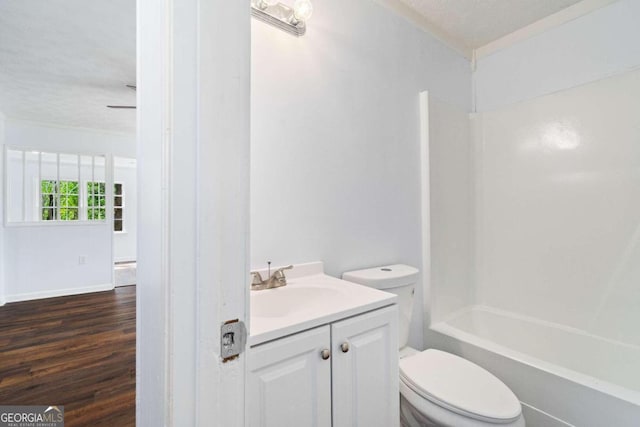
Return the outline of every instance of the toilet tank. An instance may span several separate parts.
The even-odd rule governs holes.
[[[399,317],[399,348],[405,347],[408,341],[409,327],[412,315],[414,290],[419,274],[419,270],[411,266],[400,264],[372,268],[348,272],[343,273],[342,278],[344,280],[382,290],[397,295],[398,299]]]

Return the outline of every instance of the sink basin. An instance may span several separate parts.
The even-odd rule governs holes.
[[[324,274],[322,262],[295,265],[293,270],[287,273],[287,285],[279,288],[256,291],[250,291],[250,325],[249,346],[255,346],[268,341],[327,324],[339,319],[342,319],[396,303],[396,297],[391,294],[338,279]],[[263,277],[268,277],[269,271],[259,271]]]
[[[336,288],[324,287],[309,285],[289,285],[287,286],[278,288],[252,292],[251,297],[251,316],[268,318],[289,316],[295,313],[318,307],[320,305],[329,303],[336,298],[341,298],[345,293]]]

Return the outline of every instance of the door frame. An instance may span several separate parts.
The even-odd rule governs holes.
[[[245,355],[224,364],[220,357],[220,326],[224,321],[238,319],[247,323],[249,277],[249,168],[250,10],[248,2],[221,0],[137,0],[138,210],[137,369],[136,419],[139,426],[244,426]]]

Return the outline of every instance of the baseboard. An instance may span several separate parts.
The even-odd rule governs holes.
[[[521,402],[523,413],[527,427],[574,427],[574,426],[532,406]]]
[[[114,285],[110,283],[108,284],[104,284],[78,288],[61,289],[44,291],[38,292],[8,295],[5,298],[5,302],[8,303],[33,300],[49,298],[82,294],[89,293],[106,291],[114,289]]]

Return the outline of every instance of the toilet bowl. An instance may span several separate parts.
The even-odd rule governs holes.
[[[452,354],[433,349],[430,349],[400,358],[400,381],[402,425],[411,427],[426,426],[477,427],[497,426],[521,427],[525,425],[519,401],[510,389],[496,377],[487,371],[471,362]]]
[[[399,366],[401,425],[408,427],[429,427],[433,426],[454,427],[526,427],[520,403],[514,393],[500,380],[492,374],[474,363],[453,354],[434,349],[428,349],[421,352],[406,346],[413,302],[413,292],[415,283],[418,277],[418,269],[405,265],[393,265],[344,273],[342,279],[397,294],[400,315],[399,334],[400,361]]]

